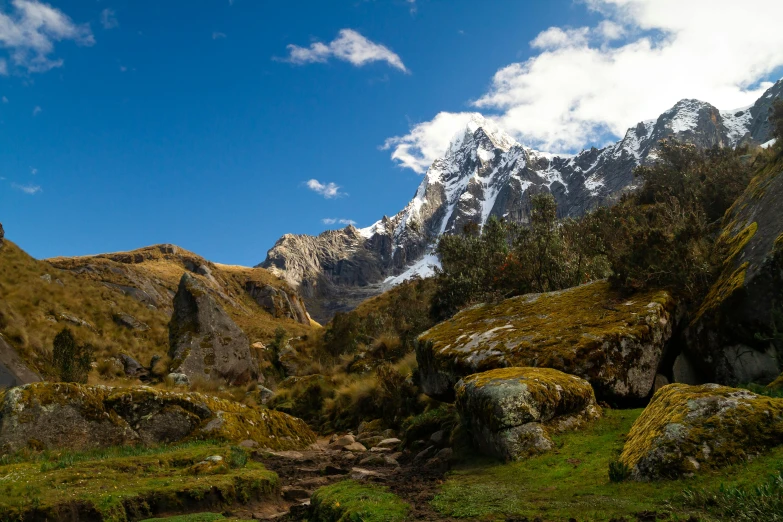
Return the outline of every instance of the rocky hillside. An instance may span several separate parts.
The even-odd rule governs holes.
[[[302,294],[317,321],[325,322],[336,312],[350,309],[369,295],[374,295],[414,274],[427,275],[437,260],[431,253],[438,236],[459,231],[469,221],[483,225],[491,215],[525,223],[529,214],[529,194],[548,190],[557,199],[560,216],[579,216],[597,205],[610,204],[622,193],[634,188],[633,170],[638,166],[655,161],[658,142],[670,136],[703,148],[732,147],[743,144],[764,144],[770,140],[768,113],[773,100],[783,95],[783,83],[781,79],[750,107],[723,112],[708,103],[697,100],[682,100],[656,119],[641,122],[628,130],[622,140],[601,149],[592,148],[569,157],[546,154],[521,145],[491,122],[477,114],[462,132],[456,135],[444,157],[435,161],[429,169],[411,202],[394,217],[385,217],[364,230],[353,227],[321,233],[318,237],[286,234],[274,246],[261,266],[283,277]]]
[[[187,272],[200,281],[210,294],[247,335],[251,343],[269,341],[278,327],[284,327],[290,335],[299,336],[311,331],[312,323],[300,297],[283,281],[263,269],[214,264],[193,253],[172,245],[158,245],[127,252],[72,258],[58,258],[42,261],[32,258],[11,241],[5,240],[0,247],[0,381],[17,384],[34,380],[34,373],[25,373],[18,357],[31,369],[45,377],[50,371],[50,353],[54,336],[65,326],[71,327],[77,338],[95,345],[99,367],[106,358],[114,360],[124,353],[146,366],[154,355],[163,356],[168,352],[169,322],[173,312],[173,299],[182,275]]]

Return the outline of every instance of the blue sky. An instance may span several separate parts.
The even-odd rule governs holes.
[[[598,75],[613,84],[625,53],[638,52],[640,61],[661,62],[660,53],[683,54],[676,46],[678,35],[698,34],[697,29],[659,22],[649,0],[636,0],[642,12],[619,12],[615,0],[567,1],[457,0],[295,1],[215,0],[189,1],[72,0],[44,4],[30,0],[0,1],[0,197],[0,218],[8,237],[37,258],[127,250],[155,243],[172,242],[218,262],[251,265],[261,262],[276,239],[286,232],[315,234],[341,225],[324,224],[324,218],[352,220],[362,227],[401,209],[415,192],[422,171],[455,130],[437,119],[478,110],[493,115],[521,141],[562,151],[606,139],[638,121],[637,114],[624,108],[580,114],[574,107],[587,107],[601,84],[570,88],[567,74],[592,59]],[[712,95],[725,104],[747,102],[778,72],[783,59],[774,48],[761,64],[742,65],[741,72],[694,82],[685,71],[666,92],[637,111],[652,118],[685,95]],[[340,31],[349,29],[367,49],[341,50]],[[638,45],[647,39],[656,43],[647,52]],[[363,51],[379,60],[360,63]],[[537,83],[551,87],[529,91]],[[548,91],[563,92],[561,100]]]

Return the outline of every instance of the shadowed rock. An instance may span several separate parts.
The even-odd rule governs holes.
[[[169,327],[169,354],[173,361],[172,368],[176,373],[182,373],[193,379],[198,377],[224,380],[231,384],[243,384],[258,378],[258,363],[255,356],[251,351],[248,338],[226,313],[201,282],[189,273],[184,273],[181,279],[177,293],[174,298],[174,311]]]

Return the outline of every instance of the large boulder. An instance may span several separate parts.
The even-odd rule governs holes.
[[[562,291],[514,297],[496,304],[481,305],[465,310],[421,335],[416,344],[420,382],[425,393],[440,400],[450,401],[454,399],[453,387],[462,377],[496,368],[529,366],[553,368],[585,379],[593,386],[598,399],[613,402],[634,402],[648,397],[651,393],[660,361],[672,332],[676,307],[674,299],[666,291],[652,291],[625,298],[611,289],[605,280]]]
[[[14,348],[0,335],[0,389],[13,387],[34,382],[38,382],[42,379],[24,363]]]
[[[697,363],[705,381],[734,385],[752,382],[767,384],[780,374],[783,355],[783,236],[783,213],[780,206],[783,196],[783,160],[767,167],[757,176],[725,216],[717,247],[727,254],[722,273],[696,314],[686,333],[686,350],[691,360]]]
[[[660,389],[632,427],[619,460],[630,469],[632,478],[642,480],[679,477],[692,474],[703,468],[712,468],[745,461],[769,448],[783,443],[783,400],[757,395],[748,391],[711,384],[692,386],[681,384],[671,384]]]
[[[249,407],[238,403],[198,393],[181,393],[165,391],[143,386],[116,388],[65,383],[36,383],[0,392],[0,453],[13,452],[24,448],[43,449],[65,448],[84,449],[132,444],[150,445],[197,439],[222,440],[236,443],[253,439],[259,446],[277,450],[301,449],[315,442],[315,435],[303,421],[283,413]]]
[[[592,387],[584,379],[547,368],[526,368],[519,367],[492,370],[467,377],[456,385],[456,405],[473,438],[475,444],[482,453],[508,460],[519,460],[531,454],[551,450],[555,445],[549,436],[553,433],[578,428],[587,421],[599,417],[600,413]]]
[[[169,354],[173,361],[172,371],[185,374],[192,379],[199,377],[224,380],[231,384],[243,384],[257,379],[259,371],[257,359],[251,350],[247,336],[234,322],[202,283],[194,276],[186,272],[181,278],[177,292],[174,298],[174,312],[169,325]]]

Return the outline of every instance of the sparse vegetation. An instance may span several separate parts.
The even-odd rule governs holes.
[[[410,507],[396,496],[382,487],[370,484],[363,484],[349,480],[318,489],[315,493],[312,500],[313,510],[316,516],[316,520],[323,522],[401,522],[407,519],[407,515]]]

